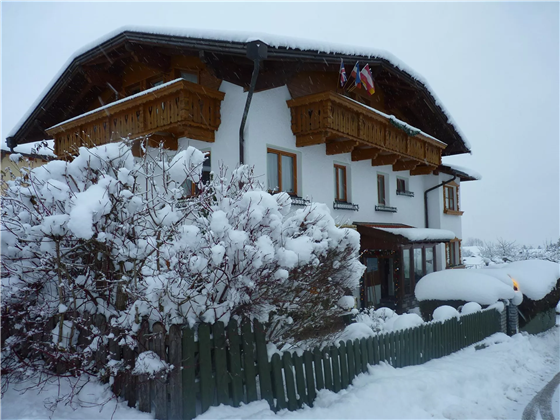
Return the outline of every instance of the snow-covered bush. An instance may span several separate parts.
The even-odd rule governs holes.
[[[267,323],[268,338],[275,342],[289,341],[327,328],[342,311],[336,302],[356,286],[364,268],[358,261],[359,237],[356,231],[338,228],[325,205],[316,203],[292,212],[290,197],[284,193],[269,195],[255,179],[251,167],[241,166],[228,175],[224,168],[206,185],[200,181],[204,154],[191,147],[170,157],[162,149],[139,160],[133,157],[129,145],[114,143],[91,149],[82,148],[72,162],[52,161],[7,184],[2,203],[2,323],[9,335],[3,346],[2,372],[9,375],[28,371],[50,370],[63,364],[70,374],[95,371],[87,352],[75,341],[79,334],[86,334],[93,347],[107,346],[110,338],[133,346],[143,318],[166,325],[204,322],[227,321],[232,317],[255,318]],[[84,332],[84,318],[92,314],[103,314],[111,322],[105,333],[94,327]],[[183,184],[187,179],[197,185],[198,196],[185,198]]]

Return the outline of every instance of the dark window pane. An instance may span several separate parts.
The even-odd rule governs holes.
[[[267,157],[267,188],[271,191],[275,190],[279,190],[279,179],[278,154],[268,152]]]

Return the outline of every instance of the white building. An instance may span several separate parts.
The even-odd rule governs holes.
[[[459,190],[461,182],[476,179],[462,170],[441,164],[441,156],[470,152],[468,144],[423,79],[389,54],[379,51],[357,51],[350,47],[327,45],[298,40],[235,34],[187,33],[162,33],[133,30],[111,34],[88,49],[76,54],[7,140],[10,147],[46,138],[54,138],[56,155],[69,159],[75,146],[101,144],[126,136],[135,137],[150,135],[151,141],[177,151],[191,145],[210,153],[205,170],[217,172],[220,162],[234,169],[240,162],[252,165],[268,189],[291,193],[294,205],[305,205],[307,200],[328,203],[340,225],[355,225],[361,234],[364,263],[368,268],[359,291],[360,305],[388,305],[404,311],[412,299],[415,282],[426,273],[460,265],[461,207]],[[354,65],[370,67],[375,86],[375,94],[356,84],[351,74]],[[348,82],[340,84],[341,62],[348,75]]]

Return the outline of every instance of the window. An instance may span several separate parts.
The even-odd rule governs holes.
[[[411,249],[403,249],[403,267],[404,289],[404,295],[412,293],[411,268]]]
[[[378,204],[381,205],[386,205],[385,181],[385,176],[378,173],[377,177],[377,181],[378,199]]]
[[[211,152],[202,152],[205,153],[206,159],[203,164],[202,170],[202,174],[201,179],[203,183],[210,181],[211,165]],[[198,189],[195,183],[187,179],[183,184],[183,188],[187,197],[191,197],[198,194]]]
[[[334,164],[335,190],[335,201],[348,202],[347,195],[346,169],[346,167],[340,165]]]
[[[444,185],[443,189],[444,199],[444,213],[454,215],[461,215],[464,213],[459,210],[459,185],[453,182]]]
[[[125,90],[126,95],[129,96],[133,95],[142,91],[142,83],[140,82],[126,87]]]
[[[397,178],[397,192],[403,192],[407,191],[406,180],[402,178]]]
[[[460,248],[461,244],[461,240],[456,238],[447,243],[446,244],[446,268],[456,267],[461,265],[461,253]]]
[[[162,85],[164,82],[163,78],[162,76],[159,76],[149,79],[147,84],[149,89],[150,88],[151,88]]]
[[[427,247],[426,249],[425,247],[426,275],[435,271],[435,262],[434,255],[435,257],[434,248],[432,247]]]
[[[286,192],[292,195],[297,195],[297,174],[296,176],[297,161],[296,154],[268,148],[267,151],[267,183],[269,191],[281,191]]]
[[[181,78],[187,81],[194,83],[198,83],[198,75],[196,72],[179,69],[177,69],[176,72],[176,78]]]

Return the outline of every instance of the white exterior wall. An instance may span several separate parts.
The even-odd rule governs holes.
[[[295,153],[297,157],[298,195],[316,202],[322,202],[327,204],[338,223],[364,222],[379,223],[400,223],[418,227],[425,227],[424,206],[424,191],[452,177],[446,174],[413,176],[407,171],[394,172],[391,166],[372,166],[370,160],[352,162],[350,153],[328,156],[324,144],[297,148],[295,137],[291,130],[291,115],[286,101],[291,99],[287,86],[253,94],[245,131],[245,163],[255,166],[255,174],[266,186],[267,157],[267,147]],[[231,170],[237,166],[239,159],[239,128],[247,95],[242,88],[223,81],[220,90],[226,93],[221,106],[221,122],[214,144],[185,138],[179,140],[179,148],[183,149],[190,145],[212,153],[212,171],[217,172],[221,161]],[[443,214],[443,193],[441,187],[428,193],[429,228],[450,229],[461,239],[461,217]],[[348,201],[359,205],[359,211],[334,210],[332,206],[334,199],[334,163],[347,166]],[[387,205],[398,208],[396,213],[374,211],[377,200],[377,173],[385,174]],[[414,192],[414,197],[396,195],[396,180],[398,176],[408,180],[408,190]],[[440,244],[437,248],[437,270],[444,268],[445,248]],[[454,181],[459,184],[459,178]]]

